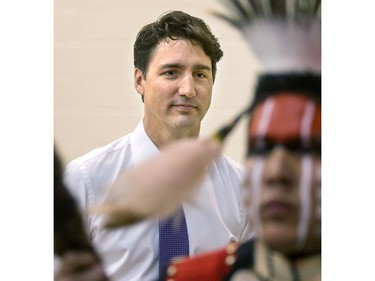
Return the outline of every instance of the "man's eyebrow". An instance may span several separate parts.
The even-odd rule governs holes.
[[[199,65],[195,65],[194,68],[195,69],[206,70],[211,71],[211,67],[210,67],[206,65],[198,64]]]
[[[161,65],[160,69],[161,68],[162,69],[166,69],[175,68],[182,69],[184,66],[182,64],[178,63],[166,63],[168,64]]]
[[[174,68],[179,69],[183,69],[185,66],[183,64],[179,63],[168,63],[163,65],[159,68],[164,69],[170,69]],[[211,71],[211,67],[202,64],[198,64],[193,66],[193,69],[206,70]]]

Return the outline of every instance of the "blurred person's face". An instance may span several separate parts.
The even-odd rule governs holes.
[[[246,164],[245,199],[249,217],[256,229],[256,236],[264,241],[270,247],[288,256],[320,253],[320,220],[321,154],[320,150],[321,138],[321,107],[304,96],[293,95],[292,93],[284,93],[280,95],[270,97],[256,107],[252,114],[249,126],[249,153]]]
[[[210,106],[213,83],[211,61],[210,57],[206,55],[200,45],[194,45],[188,40],[181,39],[177,40],[166,39],[159,44],[151,57],[145,79],[141,72],[137,68],[135,71],[135,82],[136,88],[139,94],[144,96],[144,106],[145,110],[144,123],[147,131],[157,134],[170,134],[187,136],[197,136],[200,129],[200,124]]]

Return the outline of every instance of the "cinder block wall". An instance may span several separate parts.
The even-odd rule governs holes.
[[[242,38],[241,34],[226,23],[212,16],[209,11],[223,9],[218,0],[206,0],[202,1],[180,0],[55,0],[54,9],[54,91],[54,130],[55,142],[65,163],[99,146],[104,145],[133,130],[142,117],[143,105],[134,88],[133,77],[133,59],[132,48],[137,33],[142,26],[157,19],[161,13],[171,10],[181,10],[205,20],[219,39],[225,56],[218,64],[218,72],[214,87],[211,107],[202,124],[201,135],[208,135],[246,106],[252,96],[252,90],[261,67]],[[246,121],[242,120],[225,145],[224,152],[239,162],[244,163],[245,143],[245,129]]]

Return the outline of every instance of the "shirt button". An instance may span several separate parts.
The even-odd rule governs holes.
[[[225,264],[229,266],[233,265],[235,261],[235,257],[232,255],[228,255],[230,256],[227,256],[225,260]]]
[[[174,266],[172,265],[168,267],[167,270],[167,274],[168,276],[172,276],[176,274],[177,270],[178,269]]]

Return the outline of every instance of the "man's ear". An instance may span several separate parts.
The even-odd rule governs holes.
[[[144,91],[143,84],[144,79],[142,71],[137,68],[135,68],[134,71],[134,82],[135,88],[139,95],[141,95],[143,100]]]

